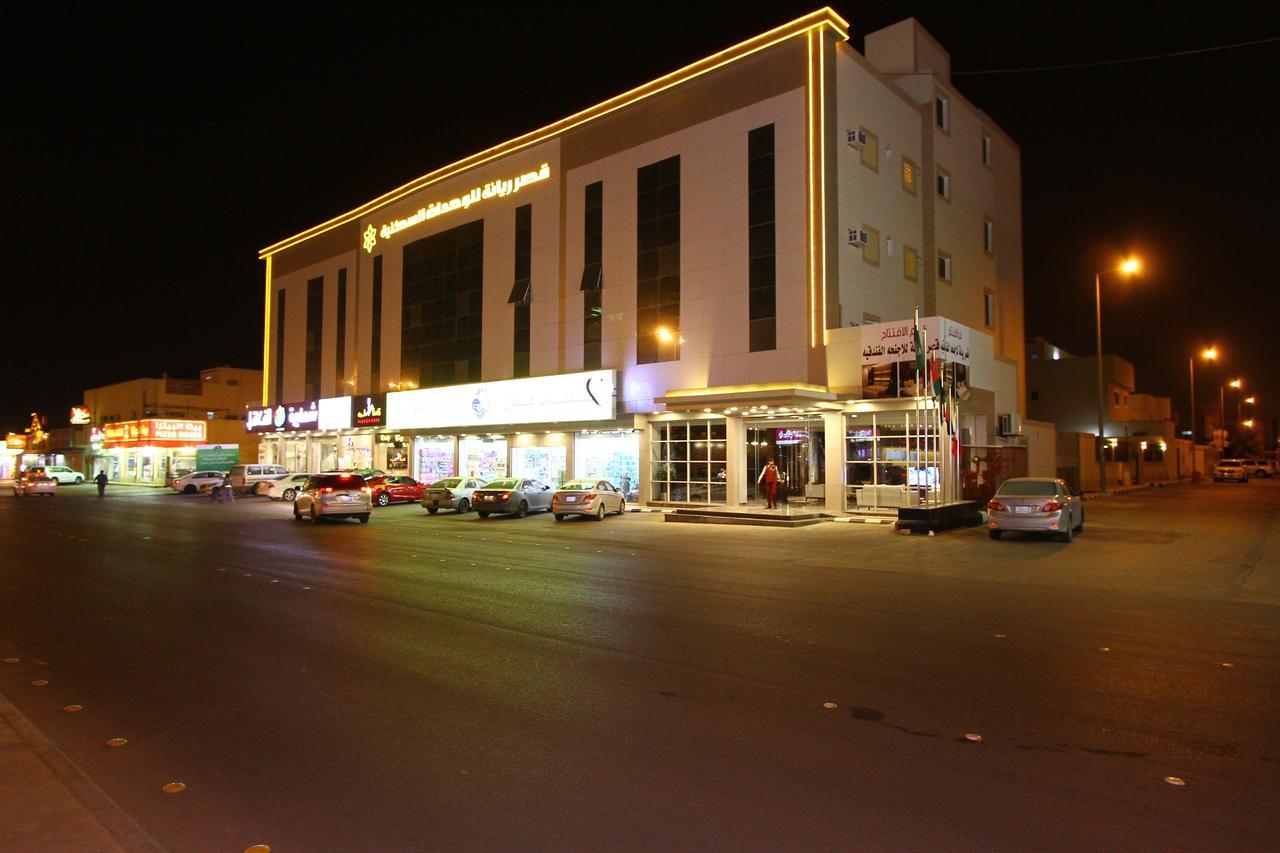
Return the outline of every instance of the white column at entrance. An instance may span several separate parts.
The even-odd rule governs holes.
[[[727,506],[731,508],[746,504],[748,497],[746,428],[744,418],[738,415],[728,415],[726,419],[726,443],[727,463],[726,468]]]
[[[825,512],[839,514],[846,512],[845,497],[845,457],[848,450],[848,443],[845,438],[845,416],[843,412],[829,412],[823,411],[822,416],[824,428],[825,452]]]
[[[652,475],[651,452],[651,430],[648,415],[637,414],[634,420],[639,431],[639,458],[638,462],[639,476],[638,502],[640,506],[646,506],[652,499],[652,491],[650,479]]]

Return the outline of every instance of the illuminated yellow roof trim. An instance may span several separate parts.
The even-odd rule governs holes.
[[[795,36],[806,34],[815,29],[830,27],[847,41],[849,23],[828,6],[740,43],[566,118],[433,171],[372,200],[357,208],[260,250],[259,257],[264,258],[359,218],[433,184],[502,156],[539,143],[573,128],[654,95]]]
[[[682,398],[695,398],[716,395],[781,391],[801,391],[824,394],[828,393],[828,388],[823,386],[799,383],[766,383],[762,384],[751,384],[711,387],[695,389],[681,389],[667,392],[664,396],[669,399]]]

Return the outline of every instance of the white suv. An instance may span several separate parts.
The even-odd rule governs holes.
[[[259,484],[289,473],[284,466],[271,464],[252,464],[248,465],[237,465],[229,471],[232,488],[236,491],[244,493],[259,494],[261,488]]]
[[[33,470],[42,470],[47,477],[54,480],[60,485],[79,485],[84,482],[84,478],[82,474],[68,467],[62,466],[45,466]]]

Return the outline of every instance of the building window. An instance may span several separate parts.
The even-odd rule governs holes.
[[[370,393],[376,394],[381,392],[380,366],[381,362],[382,302],[383,290],[383,255],[378,255],[373,258],[372,307],[370,371],[369,385]]]
[[[588,370],[600,369],[602,362],[602,330],[603,326],[602,295],[603,280],[602,276],[603,182],[595,182],[585,187],[584,250],[584,270],[580,288],[584,295],[583,334],[584,344],[583,369]]]
[[[994,254],[994,221],[989,217],[984,217],[983,226],[983,242],[984,252],[988,254]]]
[[[866,245],[862,249],[862,253],[864,262],[878,267],[880,263],[880,236],[879,231],[864,223],[861,228],[867,232],[868,238]]]
[[[484,238],[483,220],[477,220],[408,244],[403,248],[402,335],[401,380],[416,381],[420,388],[479,381],[481,374],[481,341],[483,306],[483,260]]]
[[[651,499],[656,502],[685,503],[725,503],[727,499],[726,473],[727,469],[726,423],[722,420],[697,420],[693,421],[672,421],[653,424],[651,428]]]
[[[1120,393],[1117,391],[1113,391],[1114,406],[1119,406],[1121,401],[1120,400]]]
[[[637,364],[679,360],[680,353],[680,157],[676,156],[641,168],[637,172],[637,323],[636,334]]]
[[[908,158],[904,156],[902,159],[902,184],[903,190],[914,196],[917,194],[917,166]]]
[[[514,359],[513,376],[517,378],[529,377],[530,373],[531,280],[531,205],[521,205],[516,211],[515,250],[515,279],[508,303],[514,304]]]
[[[748,244],[749,270],[749,348],[752,353],[776,349],[776,261],[774,124],[750,130],[748,138],[748,211],[749,223]]]
[[[343,396],[350,393],[350,387],[346,385],[345,379],[346,371],[345,360],[347,297],[347,270],[344,266],[338,272],[336,326],[335,391],[335,396]]]
[[[879,166],[879,153],[878,136],[864,127],[861,129],[866,136],[867,141],[861,151],[861,161],[863,165],[869,168],[874,172],[878,172]]]
[[[948,202],[951,200],[951,175],[944,169],[938,166],[937,171],[937,196],[941,199]]]
[[[937,254],[937,276],[939,280],[946,282],[952,281],[952,259],[949,253],[939,250]]]
[[[908,246],[904,247],[903,260],[904,278],[914,282],[918,281],[919,277],[919,254],[916,249]]]
[[[984,131],[981,138],[981,143],[982,163],[988,168],[992,167],[992,136]]]
[[[995,328],[995,293],[989,289],[984,291],[984,323],[987,328]]]
[[[276,375],[275,402],[278,406],[283,402],[284,376],[284,361],[285,349],[284,345],[286,296],[285,289],[280,289],[277,294],[276,317]]]
[[[320,396],[320,382],[323,334],[323,318],[324,280],[322,276],[308,280],[307,290],[305,348],[305,377],[304,400],[318,400]]]
[[[949,132],[950,124],[949,97],[937,92],[935,99],[935,122],[937,127],[945,132]]]

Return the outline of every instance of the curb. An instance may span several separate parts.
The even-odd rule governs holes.
[[[156,851],[164,848],[130,817],[64,753],[19,710],[0,693],[0,725],[10,728],[22,743],[17,749],[25,748],[49,770],[54,784],[61,787],[64,795],[56,798],[63,802],[55,804],[60,812],[77,810],[103,830],[103,834],[122,851]],[[26,840],[48,844],[44,849],[63,849],[53,838]],[[30,804],[12,800],[5,804],[31,812]],[[83,842],[82,838],[71,842],[71,849]]]
[[[1107,497],[1119,496],[1150,489],[1172,486],[1183,485],[1182,481],[1164,481],[1139,484],[1112,489],[1105,492],[1095,492],[1084,494],[1082,498],[1085,502]]]

